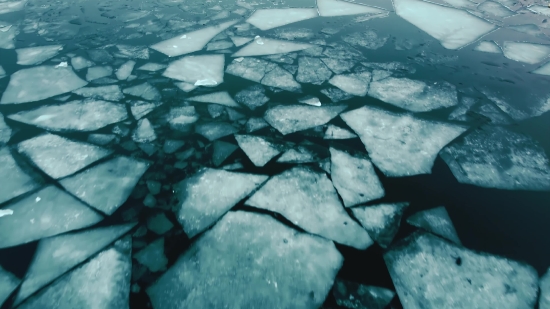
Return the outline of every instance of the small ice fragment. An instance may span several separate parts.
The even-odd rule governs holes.
[[[264,118],[268,123],[284,135],[312,128],[320,125],[324,125],[337,116],[348,107],[346,105],[326,106],[318,107],[303,105],[278,105],[266,111]]]
[[[501,49],[500,48],[495,42],[491,41],[481,41],[474,49],[474,50],[482,52],[493,53],[502,53]]]
[[[550,56],[550,45],[545,45],[519,42],[505,41],[503,45],[503,52],[505,57],[512,60],[522,62],[529,64],[536,64],[544,60]]]
[[[338,16],[342,16],[364,14],[377,14],[386,13],[386,11],[376,8],[359,4],[351,3],[346,1],[330,0],[317,0],[317,5],[319,12],[320,16],[327,17]]]
[[[256,36],[254,39],[254,42],[255,40],[256,44],[261,45],[265,44],[264,43],[261,37],[260,36]]]
[[[295,42],[283,40],[270,39],[266,38],[261,38],[258,36],[255,40],[256,44],[248,44],[231,56],[236,57],[254,56],[267,55],[271,55],[276,54],[287,53],[304,50],[315,46],[316,45],[305,43]]]
[[[59,64],[54,67],[57,68],[61,68],[68,67],[68,63],[66,62],[60,62]]]
[[[399,229],[404,211],[408,207],[409,203],[394,203],[392,204],[381,204],[369,206],[362,206],[350,208],[354,215],[369,234],[381,247],[385,248],[389,246],[392,242]]]
[[[207,103],[211,103],[218,104],[230,107],[235,107],[240,108],[241,106],[236,102],[233,99],[229,94],[228,92],[224,91],[220,92],[218,92],[201,95],[195,96],[187,99],[190,100],[188,101]]]
[[[30,47],[26,48],[16,49],[17,57],[17,64],[22,65],[36,65],[56,56],[63,47],[62,45],[49,45],[51,46],[46,46]]]
[[[235,135],[235,139],[237,140],[239,146],[245,153],[254,165],[258,167],[262,167],[263,166],[276,156],[281,153],[282,147],[273,143],[267,139],[263,137],[259,136],[247,135]]]
[[[0,217],[8,216],[9,215],[13,215],[13,210],[9,209],[0,209]]]
[[[234,61],[239,63],[243,61],[244,59],[244,57],[240,57],[235,59],[234,60]]]
[[[298,100],[301,103],[307,104],[308,105],[320,107],[322,104],[318,97],[309,96],[307,97],[305,97]]]
[[[195,86],[214,86],[218,85],[217,81],[216,81],[212,79],[200,79],[202,80],[197,80],[194,85]]]
[[[457,233],[448,213],[444,206],[434,208],[418,212],[408,218],[407,219],[407,223],[416,227],[421,228],[427,231],[451,241],[458,245],[461,245],[461,241],[458,237]]]
[[[209,86],[214,86],[223,83],[224,68],[225,62],[225,57],[222,55],[199,55],[197,56],[187,56],[173,62],[171,62],[163,74],[163,76],[174,79],[191,84],[194,84],[202,80],[214,81],[217,83]]]

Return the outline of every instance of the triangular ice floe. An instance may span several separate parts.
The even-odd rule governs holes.
[[[164,71],[163,76],[174,79],[194,85],[198,82],[203,81],[203,85],[207,81],[214,86],[223,83],[224,79],[223,77],[224,73],[225,57],[222,55],[199,55],[195,56],[187,56],[185,57],[170,63],[166,70]]]
[[[337,16],[355,15],[362,14],[371,14],[369,15],[377,14],[386,13],[387,11],[376,8],[363,5],[359,4],[351,3],[346,1],[332,0],[317,0],[317,6],[319,11],[319,15],[324,17]]]
[[[228,92],[224,91],[220,92],[218,92],[201,95],[196,96],[188,98],[187,99],[187,100],[196,102],[207,103],[213,103],[231,107],[242,107],[237,103],[235,102]]]
[[[461,246],[461,242],[458,237],[457,233],[445,207],[441,206],[435,208],[422,211],[416,213],[408,218],[407,219],[407,223],[447,239]]]
[[[405,208],[408,207],[408,203],[395,203],[391,204],[381,204],[370,206],[355,207],[351,209],[354,215],[369,234],[381,247],[385,248],[390,245],[398,231]]]
[[[260,136],[246,135],[235,135],[235,139],[236,139],[240,147],[245,153],[254,165],[258,167],[261,167],[268,163],[271,159],[280,154],[282,150],[280,146],[273,143]]]
[[[248,23],[264,31],[289,24],[313,18],[318,16],[317,10],[313,8],[286,8],[284,9],[260,9],[255,11],[247,20]]]
[[[0,204],[5,202],[11,199],[38,188],[42,183],[41,179],[36,177],[36,175],[31,175],[25,172],[12,156],[8,148],[5,147],[0,149],[0,171],[2,171],[2,177],[10,181],[4,181],[0,187]]]
[[[337,116],[348,107],[346,105],[328,106],[324,106],[320,107],[303,105],[278,105],[266,111],[264,118],[269,124],[284,135],[308,129],[325,124]]]

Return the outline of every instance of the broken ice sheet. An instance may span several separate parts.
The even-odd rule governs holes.
[[[474,49],[474,50],[483,52],[492,53],[502,53],[501,49],[500,48],[495,42],[491,41],[481,41]]]
[[[14,104],[38,101],[78,89],[87,85],[87,82],[79,78],[69,66],[65,68],[61,67],[56,68],[53,66],[39,66],[20,70],[11,75],[9,83],[1,99],[0,104]]]
[[[255,82],[260,83],[264,77],[266,73],[271,71],[278,66],[277,64],[260,59],[247,57],[239,61],[235,59],[228,65],[226,69],[226,73],[247,79]]]
[[[11,294],[17,287],[20,283],[20,279],[11,273],[7,271],[0,266],[0,306],[8,299]]]
[[[132,139],[137,143],[147,143],[155,141],[157,138],[157,136],[153,127],[148,119],[144,118],[144,119],[139,120],[137,126],[134,130],[132,134]]]
[[[88,98],[104,100],[113,101],[118,101],[123,99],[124,97],[118,85],[106,85],[108,86],[90,87],[84,87],[72,92],[78,95]]]
[[[345,245],[364,250],[373,244],[372,240],[364,229],[359,226],[355,221],[350,218],[340,203],[337,193],[328,177],[323,173],[319,173],[305,167],[296,167],[270,178],[251,198],[246,201],[246,205],[279,213],[296,225],[310,233],[319,235]]]
[[[1,113],[0,116],[0,147],[7,143],[8,143],[11,138],[13,132],[12,131],[10,127],[5,123],[4,117]]]
[[[324,17],[339,16],[353,15],[366,14],[377,14],[384,13],[387,11],[376,8],[359,4],[352,3],[344,1],[334,0],[317,0],[317,6],[319,11],[319,15]]]
[[[0,3],[0,14],[4,14],[18,11],[23,10],[23,9],[27,3],[27,0],[21,0],[19,1],[1,1],[4,3]],[[0,304],[2,303],[0,300]]]
[[[46,130],[57,132],[62,131],[76,131],[80,132],[93,131],[100,129],[108,125],[122,121],[127,118],[127,114],[126,107],[122,104],[98,100],[79,100],[61,104],[41,106],[36,109],[28,111],[24,111],[8,116],[13,120],[42,128]]]
[[[354,215],[369,234],[381,247],[385,248],[390,245],[398,231],[401,223],[401,219],[405,210],[409,204],[407,203],[395,203],[391,204],[381,204],[370,206],[364,206],[351,208]]]
[[[383,309],[387,307],[395,295],[395,292],[381,287],[372,286],[368,286],[356,283],[338,279],[336,279],[332,291],[337,304],[342,307],[353,309]]]
[[[197,134],[201,135],[210,141],[213,141],[225,136],[231,135],[239,131],[232,125],[226,122],[210,122],[208,123],[204,123],[196,125],[195,130]]]
[[[161,95],[159,91],[153,86],[147,82],[144,82],[144,83],[131,87],[123,89],[123,93],[126,94],[137,97],[139,97],[145,100],[154,101],[158,101],[161,99]]]
[[[283,147],[272,142],[265,138],[260,136],[246,135],[235,135],[235,139],[236,139],[240,148],[242,149],[253,164],[258,167],[261,167],[268,163],[269,161],[282,152]]]
[[[266,38],[262,38],[261,41],[262,45],[258,43],[261,42],[257,40],[248,44],[232,55],[232,57],[242,57],[255,56],[268,55],[289,53],[304,50],[316,46],[312,44],[295,42],[283,40],[279,40]]]
[[[287,8],[283,9],[260,9],[255,11],[246,21],[261,30],[267,30],[278,27],[297,22],[317,17],[318,15],[317,10],[313,8]]]
[[[129,60],[121,65],[116,71],[115,74],[118,80],[127,80],[128,78],[131,74],[133,70],[136,63],[135,61],[131,60]]]
[[[113,71],[112,67],[108,66],[97,66],[93,67],[89,67],[86,76],[86,81],[90,81],[98,79],[109,76],[113,73]]]
[[[329,83],[334,86],[347,93],[357,96],[364,96],[368,93],[369,84],[371,80],[371,72],[363,72],[361,73],[356,73],[340,75],[336,75],[329,80]]]
[[[163,64],[155,63],[154,63],[150,62],[152,63],[147,63],[136,69],[139,70],[140,70],[152,72],[158,71],[166,68],[167,66]]]
[[[323,125],[330,121],[347,108],[346,105],[327,106],[315,107],[317,106],[299,105],[278,105],[266,111],[264,118],[269,124],[284,135],[312,128],[321,125]]]
[[[176,130],[182,132],[190,132],[193,126],[193,124],[197,122],[200,116],[197,114],[194,106],[184,106],[182,107],[172,107],[169,112],[165,117],[166,121],[168,121],[171,129]]]
[[[30,47],[26,48],[16,49],[17,57],[17,64],[22,65],[34,65],[39,64],[57,55],[59,51],[63,49],[63,45],[51,45],[49,46]]]
[[[0,49],[14,49],[15,47],[14,40],[15,42],[15,37],[19,34],[19,30],[17,26],[9,25],[9,26],[2,28],[0,32]]]
[[[231,143],[226,142],[222,141],[216,141],[213,143],[213,147],[212,162],[216,167],[221,165],[229,156],[236,151],[239,147]]]
[[[6,73],[2,66],[0,64],[0,79],[1,79],[6,76]]]
[[[15,299],[15,305],[17,305],[26,299],[31,295],[72,268],[95,254],[126,233],[136,225],[134,224],[126,224],[85,230],[80,232],[70,233],[44,239],[39,242],[32,262],[27,272],[20,289]]]
[[[324,139],[328,140],[329,139],[348,139],[357,138],[357,135],[356,135],[348,130],[331,124],[329,124],[325,132]]]
[[[243,104],[252,110],[254,110],[262,106],[270,100],[265,94],[265,89],[260,85],[253,85],[238,92],[235,96],[235,100],[240,103]]]
[[[312,148],[305,145],[298,145],[297,147],[289,149],[280,156],[277,160],[278,163],[291,163],[289,164],[306,163],[316,162],[320,160],[319,159],[317,154]]]
[[[296,80],[301,83],[310,83],[319,85],[326,81],[332,76],[332,72],[324,63],[321,59],[310,57],[300,57],[298,60],[299,67],[298,68],[298,72],[296,76]]]
[[[156,108],[163,104],[160,102],[156,102],[136,101],[131,101],[130,104],[130,109],[133,116],[137,121],[152,112],[155,108]]]
[[[118,44],[120,45],[116,45],[116,46],[119,51],[116,55],[116,56],[124,58],[137,59],[141,59],[145,60],[149,59],[149,51],[147,47],[143,46],[136,46],[124,45]]]
[[[486,1],[482,3],[476,8],[480,11],[490,16],[493,16],[499,18],[504,18],[509,17],[516,14],[514,12],[510,10],[506,7],[496,2],[490,1]]]
[[[216,25],[185,33],[168,40],[152,45],[151,48],[165,54],[170,57],[173,57],[201,50],[210,40],[220,33],[238,22],[238,20],[232,20]]]
[[[409,176],[421,174],[429,174],[437,155],[444,146],[466,131],[467,127],[458,125],[421,119],[408,114],[398,114],[372,107],[366,106],[346,113],[339,115],[357,134],[361,139],[372,161],[386,176],[395,177]]]
[[[430,309],[449,308],[501,308],[506,309],[533,308],[537,299],[538,287],[538,273],[530,266],[500,257],[484,253],[478,253],[451,243],[431,234],[425,233],[415,233],[383,255],[403,308],[419,309],[424,308]]]
[[[160,238],[151,243],[146,247],[140,251],[135,254],[134,257],[139,263],[145,266],[152,272],[156,272],[165,270],[168,263],[168,261],[164,253],[164,238]]]
[[[11,155],[9,148],[5,147],[0,149],[0,170],[5,178],[10,180],[4,182],[0,188],[0,204],[1,204],[11,199],[31,191],[40,187],[42,182],[39,177],[34,177],[35,175],[27,173],[27,168],[22,168]]]
[[[69,177],[63,179],[59,182],[67,191],[101,212],[110,215],[114,213],[128,198],[142,176],[149,167],[150,163],[130,158],[121,156],[102,163]]]
[[[445,81],[433,82],[426,83],[421,81],[404,78],[397,78],[389,77],[378,81],[373,81],[370,85],[368,93],[369,95],[382,101],[413,112],[424,112],[436,109],[450,107],[458,104],[457,91],[455,86]]]
[[[77,69],[77,71],[82,69],[94,66],[94,63],[88,60],[83,57],[79,56],[71,58],[71,64],[76,71]]]
[[[187,235],[191,238],[200,233],[212,225],[236,204],[255,190],[268,179],[269,176],[230,172],[222,170],[210,169],[204,169],[191,177],[184,180],[178,185],[176,189],[180,203],[177,213],[177,217]],[[211,193],[216,191],[216,195]]]
[[[169,220],[168,219],[164,213],[159,213],[148,218],[147,221],[147,228],[153,232],[158,235],[161,235],[166,233],[174,227],[174,224]]]
[[[187,56],[170,63],[168,67],[163,74],[163,76],[185,82],[192,84],[194,84],[198,81],[210,80],[215,85],[223,83],[223,81],[225,58],[223,55],[199,55],[195,56]]]
[[[336,74],[341,74],[345,72],[350,70],[355,64],[355,62],[351,60],[340,59],[326,58],[321,58],[321,59],[329,69],[330,69]]]
[[[210,93],[196,96],[192,97],[186,99],[194,102],[209,103],[213,103],[230,107],[235,107],[240,108],[241,106],[236,102],[233,99],[229,94],[228,92],[224,91],[220,92]]]
[[[395,0],[394,4],[397,15],[398,15],[433,37],[440,41],[443,46],[448,49],[458,49],[467,45],[475,41],[484,35],[494,30],[496,26],[465,11],[418,0]]]
[[[82,265],[68,273],[38,293],[32,296],[18,307],[22,309],[44,309],[67,308],[129,308],[130,283],[132,268],[131,252],[132,242],[131,236],[126,236]]]
[[[441,152],[441,156],[447,164],[459,182],[483,187],[510,190],[550,191],[550,163],[543,148],[531,137],[511,131],[499,126],[485,126],[469,134],[448,146]]]
[[[146,290],[155,309],[172,309],[177,307],[194,308],[251,308],[267,304],[273,308],[315,309],[321,306],[343,261],[342,257],[332,242],[310,235],[298,232],[267,215],[239,211],[226,214],[218,223],[195,242],[191,246],[160,279]],[[216,278],[216,284],[211,284],[212,278]]]
[[[6,208],[13,210],[13,215],[0,219],[0,234],[10,236],[0,238],[0,248],[4,248],[11,247],[74,230],[90,226],[100,221],[104,218],[68,194],[54,186],[48,186],[39,191],[13,203],[6,205]]]
[[[427,231],[451,241],[458,245],[461,245],[461,242],[458,236],[454,226],[445,207],[442,206],[418,212],[408,218],[407,219],[407,223],[416,227],[421,228]]]
[[[301,85],[295,81],[292,74],[278,66],[276,66],[273,70],[267,72],[261,82],[262,85],[274,87],[293,92],[301,92]]]
[[[505,41],[503,44],[503,52],[505,57],[512,60],[522,62],[529,64],[536,64],[544,60],[550,56],[550,45],[545,45],[519,42]]]
[[[99,160],[111,154],[113,150],[108,150],[97,146],[77,141],[70,140],[60,136],[47,133],[22,142],[17,145],[17,150],[26,156],[39,168],[52,178],[57,179],[70,175]]]
[[[550,76],[550,62],[549,62],[545,64],[533,71],[531,72],[533,73],[541,75],[545,75]]]
[[[239,47],[246,44],[247,43],[253,40],[253,38],[251,37],[232,36],[231,36],[230,37],[230,38],[235,46],[238,47]]]
[[[375,50],[380,48],[384,46],[389,38],[389,36],[379,36],[377,32],[373,30],[369,29],[363,32],[356,32],[343,36],[342,39],[345,42],[352,45],[359,46],[363,47],[370,50]]]

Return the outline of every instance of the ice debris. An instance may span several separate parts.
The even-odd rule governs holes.
[[[261,30],[267,30],[278,27],[297,22],[317,17],[318,15],[317,10],[313,8],[287,8],[283,9],[260,9],[255,11],[246,21]]]
[[[166,68],[167,66],[163,64],[150,62],[143,65],[136,69],[139,70],[153,72],[155,72]]]
[[[3,1],[0,5],[0,14],[3,14],[15,12],[22,10],[23,10],[28,1],[29,0],[22,0],[18,1]],[[1,305],[2,301],[0,301]]]
[[[474,50],[482,52],[493,53],[502,53],[502,51],[501,49],[495,42],[491,41],[481,41],[474,49]]]
[[[282,40],[263,38],[260,45],[257,41],[248,44],[232,55],[232,57],[244,57],[266,55],[289,53],[303,50],[314,47],[315,45],[304,43],[295,42]]]
[[[132,139],[137,143],[149,143],[154,141],[158,138],[155,132],[153,127],[150,122],[147,118],[143,119],[139,120],[137,126],[133,132],[132,135]]]
[[[544,60],[550,56],[550,45],[545,45],[519,42],[505,41],[503,44],[503,52],[505,57],[512,60],[522,62],[529,64],[536,64]]]
[[[168,261],[164,253],[164,238],[159,238],[151,243],[146,247],[140,251],[135,254],[134,257],[139,263],[145,266],[152,272],[156,272],[165,270],[168,263]]]
[[[124,97],[118,85],[105,85],[107,86],[91,87],[86,87],[75,90],[73,93],[88,98],[103,100],[112,101],[118,101],[123,99]]]
[[[491,1],[486,1],[478,5],[477,10],[486,14],[492,17],[503,18],[509,17],[515,15],[515,13],[506,7],[502,5],[499,3]]]
[[[213,146],[212,163],[216,166],[220,166],[230,155],[236,151],[239,147],[231,143],[226,142],[222,141],[214,141]]]
[[[533,71],[531,72],[536,74],[550,76],[550,62],[549,62],[545,64]]]
[[[187,56],[173,62],[171,62],[163,74],[163,76],[174,79],[191,84],[195,84],[199,81],[212,81],[206,85],[213,86],[223,83],[224,79],[223,77],[224,73],[225,57],[222,55],[198,55],[196,56]],[[203,82],[199,85],[206,86]]]
[[[200,95],[188,98],[187,100],[195,102],[208,103],[212,103],[226,106],[231,107],[235,107],[240,108],[241,106],[236,102],[233,99],[229,94],[229,93],[225,91],[220,91],[222,92],[217,92]]]
[[[232,36],[230,38],[235,46],[238,47],[239,47],[246,44],[247,43],[253,40],[254,39],[250,37]]]
[[[119,67],[115,73],[117,79],[122,80],[127,80],[131,74],[135,66],[136,62],[132,60],[128,60],[128,61],[124,63]]]
[[[549,309],[550,307],[550,269],[548,269],[544,275],[540,278],[540,282],[539,284],[540,288],[539,309]],[[0,297],[0,303],[2,302]]]
[[[160,102],[156,102],[136,101],[131,101],[130,104],[130,109],[133,116],[137,121],[152,112],[155,108],[159,107],[162,103]]]
[[[278,105],[266,111],[264,118],[269,124],[284,135],[308,129],[325,124],[337,116],[348,107],[345,105],[325,106],[319,107],[303,105]]]
[[[159,213],[159,214],[152,216],[147,219],[147,228],[152,231],[157,235],[161,235],[166,233],[174,227],[174,224],[169,220],[168,219],[164,213]]]
[[[461,245],[461,242],[458,236],[454,226],[445,207],[442,206],[418,212],[408,218],[407,219],[407,223],[416,227],[421,228],[427,231],[451,241],[457,245]]]
[[[239,146],[245,153],[253,164],[258,167],[262,167],[263,166],[276,156],[281,153],[282,149],[280,145],[275,144],[271,142],[265,138],[260,136],[246,135],[235,135],[235,139],[237,140]]]
[[[381,287],[372,286],[368,286],[360,284],[339,279],[336,279],[332,291],[335,299],[338,306],[351,309],[382,309],[386,308],[395,296],[395,292]]]
[[[265,89],[260,85],[253,85],[238,92],[235,96],[235,100],[253,110],[262,106],[270,100],[265,94]]]
[[[329,124],[325,132],[324,139],[350,139],[357,138],[357,135],[356,135],[348,130],[331,124]]]
[[[94,63],[91,61],[85,58],[80,56],[76,56],[76,57],[71,58],[71,65],[73,66],[74,70],[78,70],[77,71],[82,69],[94,66]]]
[[[2,172],[3,177],[10,180],[4,182],[0,188],[0,204],[10,200],[16,197],[36,189],[41,186],[41,178],[33,177],[34,175],[26,173],[26,169],[22,168],[16,161],[11,154],[9,148],[4,147],[0,149],[0,169]]]
[[[143,46],[135,46],[129,45],[117,44],[116,46],[119,52],[115,54],[116,56],[121,58],[140,59],[145,60],[149,59],[149,51],[147,47]]]
[[[202,123],[195,126],[195,132],[204,137],[210,141],[213,141],[225,136],[231,135],[239,131],[238,129],[232,125],[226,122],[210,122],[208,123]]]
[[[399,229],[404,211],[408,207],[409,203],[393,203],[391,204],[381,204],[370,206],[364,206],[351,208],[354,215],[369,234],[381,247],[385,248],[389,246],[392,242]]]
[[[49,46],[30,47],[26,48],[16,49],[17,57],[17,65],[36,65],[42,63],[47,60],[56,56],[63,47],[62,45],[51,45]]]
[[[131,87],[123,89],[123,93],[137,97],[140,97],[145,100],[154,101],[160,101],[161,97],[161,95],[157,89],[153,86],[147,82],[145,82],[132,87]]]
[[[91,81],[112,75],[113,71],[112,67],[108,66],[94,66],[87,69],[86,79],[87,81]]]

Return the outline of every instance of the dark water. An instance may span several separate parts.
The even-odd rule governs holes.
[[[439,206],[445,206],[465,247],[503,256],[530,264],[542,275],[550,265],[550,192],[512,191],[482,188],[458,183],[444,161],[438,156],[431,174],[409,177],[387,178],[377,168],[377,173],[386,191],[385,197],[372,203],[409,201],[410,205],[403,218],[419,211]],[[460,97],[473,94],[481,100],[489,100],[476,90],[486,88],[506,96],[516,107],[529,106],[534,100],[550,95],[550,77],[529,73],[541,64],[529,65],[508,59],[501,55],[473,51],[475,43],[458,50],[446,50],[436,40],[391,12],[388,17],[355,22],[355,16],[333,17],[320,17],[257,33],[264,37],[273,37],[278,29],[312,28],[316,38],[324,38],[328,44],[341,42],[343,35],[372,28],[381,36],[389,36],[387,43],[376,51],[357,47],[368,62],[402,62],[414,66],[417,72],[405,75],[412,79],[449,82],[457,87]],[[237,8],[232,0],[218,2],[188,1],[30,1],[24,11],[0,15],[0,21],[30,27],[30,23],[37,23],[38,31],[21,32],[16,38],[16,48],[54,44],[64,44],[64,50],[47,64],[68,60],[67,52],[87,57],[86,50],[107,46],[111,44],[150,45],[203,26],[199,25],[171,32],[166,20],[177,18],[194,21],[204,20],[220,12],[207,9],[219,4],[224,10]],[[173,131],[161,120],[170,107],[182,103],[187,97],[208,91],[199,89],[187,94],[175,88],[171,80],[161,77],[162,71],[151,73],[142,72],[134,82],[127,82],[125,86],[137,85],[147,80],[162,92],[164,104],[147,117],[156,126],[157,144],[161,146],[165,139],[181,139],[196,150],[185,168],[174,167],[178,159],[161,151],[149,156],[135,147],[122,147],[131,137],[122,138],[120,144],[112,146],[116,153],[150,160],[153,164],[138,185],[129,200],[114,214],[99,224],[105,226],[134,219],[144,223],[155,214],[164,212],[176,227],[165,237],[165,253],[171,266],[191,242],[181,230],[171,209],[178,202],[171,188],[203,166],[210,166],[211,149],[210,142],[197,134],[185,135]],[[375,245],[363,252],[337,245],[346,260],[338,276],[351,281],[395,289],[382,258],[383,249]],[[508,129],[533,137],[550,156],[550,112],[511,124]],[[22,279],[31,261],[37,242],[0,250],[0,265]],[[307,139],[326,150],[331,145],[364,151],[364,145],[358,140],[328,141],[307,132],[284,136],[285,140],[297,143]],[[294,165],[272,163],[257,169],[240,149],[224,162],[241,162],[244,167],[241,171],[275,175]],[[306,94],[319,97],[322,102],[330,100],[320,92],[325,85],[303,85],[303,94],[268,91],[271,102],[291,103]],[[548,43],[549,37],[534,37],[502,27],[484,38],[499,43],[509,40]],[[136,283],[143,289],[130,295],[131,308],[149,308],[150,304],[144,289],[163,273],[146,273]],[[6,119],[9,126],[18,130],[9,142],[10,146],[40,134],[42,130]],[[232,95],[255,83],[227,74],[215,91],[227,91]],[[142,202],[147,192],[145,180],[159,180],[164,187],[154,208],[145,207]],[[20,70],[15,51],[0,49],[0,64],[8,75]],[[254,8],[315,7],[314,1],[265,1]],[[395,111],[399,109],[367,96],[344,101],[351,109],[367,104]],[[49,99],[40,102],[16,105],[0,105],[0,112],[6,116],[19,111],[32,109],[55,100]],[[168,63],[173,60],[151,49],[150,60],[137,60],[136,68],[148,62]],[[418,114],[421,118],[446,120],[453,108]],[[138,10],[153,12],[147,16],[125,23],[125,15]],[[362,0],[361,3],[392,9],[391,2],[384,0]],[[395,240],[408,236],[414,229],[404,222]],[[490,120],[477,115],[469,124],[472,130]],[[61,135],[86,142],[88,133],[63,133]],[[327,27],[343,28],[337,34],[327,37],[319,31]],[[262,117],[268,105],[251,112],[246,109],[246,117]],[[143,246],[156,238],[150,234],[133,240]],[[397,50],[395,46],[404,40],[413,44],[410,50]],[[273,129],[266,128],[254,134],[269,136],[277,134]],[[209,118],[206,106],[196,106],[201,117]],[[7,87],[9,77],[0,80],[0,94]],[[243,201],[234,208],[259,212],[244,205]],[[337,307],[330,294],[326,302],[327,307]],[[392,308],[401,308],[397,296],[391,304]],[[111,133],[112,125],[94,133]],[[343,120],[335,119],[332,123],[345,127]],[[48,183],[57,183],[38,170]],[[232,135],[221,139],[236,144]],[[117,68],[122,62],[115,59],[112,67]],[[136,124],[134,120],[126,126],[132,130]],[[86,69],[76,73],[84,79]],[[128,24],[136,24],[135,28],[123,28]],[[529,20],[527,15],[525,23],[540,22]],[[9,300],[2,308],[10,308]],[[226,64],[232,60],[227,53]],[[79,98],[73,94],[69,100]],[[278,216],[282,222],[291,223]]]

